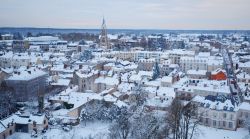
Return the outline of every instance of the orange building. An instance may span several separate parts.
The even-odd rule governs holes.
[[[214,71],[212,71],[211,76],[211,80],[226,80],[227,77],[226,72],[226,71],[219,68]]]

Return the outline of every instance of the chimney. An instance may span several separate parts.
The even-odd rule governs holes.
[[[79,69],[82,69],[82,65],[79,65]]]
[[[65,65],[64,63],[64,69],[68,68],[67,67],[66,63]]]

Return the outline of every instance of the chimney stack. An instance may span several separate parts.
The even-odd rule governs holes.
[[[82,65],[79,65],[79,69],[82,69]]]

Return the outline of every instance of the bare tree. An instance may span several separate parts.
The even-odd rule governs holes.
[[[197,118],[197,111],[196,113],[197,108],[192,103],[188,103],[186,106],[182,105],[179,99],[175,99],[172,103],[167,118],[168,125],[169,125],[172,131],[173,135],[173,139],[192,139],[194,134],[197,129],[197,126],[199,122]]]

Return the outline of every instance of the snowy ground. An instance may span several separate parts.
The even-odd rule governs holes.
[[[61,128],[49,129],[46,134],[40,135],[35,139],[83,139],[91,137],[95,139],[104,139],[107,137],[108,131],[109,123],[97,122],[91,122],[86,125],[83,125],[85,124],[74,127],[73,128],[72,130],[68,132],[64,131]],[[9,139],[30,139],[31,137],[31,135],[27,133],[14,133],[13,135],[8,138]]]
[[[88,139],[90,136],[95,139],[106,139],[108,134],[108,129],[109,123],[97,122],[89,122],[91,123],[87,123],[87,126],[81,125],[74,127],[71,131],[67,132],[63,131],[60,127],[60,129],[53,129],[49,130],[43,135],[39,135],[37,139],[43,139],[44,136],[45,138],[44,139]],[[248,135],[248,131],[245,129],[240,128],[236,131],[231,131],[219,129],[209,128],[210,127],[199,126],[199,136],[198,138],[196,137],[195,139],[250,139],[250,136]],[[11,136],[7,139],[31,139],[30,134],[24,133],[16,133]]]
[[[199,136],[199,137],[195,139],[250,139],[250,135],[249,137],[248,132],[247,130],[242,128],[238,128],[237,131],[232,131],[220,129],[217,129],[203,126],[199,126],[199,131],[200,129]]]

